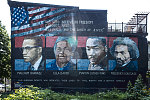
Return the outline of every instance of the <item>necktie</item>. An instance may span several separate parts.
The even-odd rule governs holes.
[[[35,67],[31,66],[31,70],[34,70],[34,68]]]

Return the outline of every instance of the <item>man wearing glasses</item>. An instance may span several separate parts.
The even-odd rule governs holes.
[[[30,65],[27,70],[36,70],[34,71],[39,70],[44,70],[44,61],[42,55],[42,51],[43,43],[41,38],[39,37],[25,37],[22,45],[23,54],[22,52],[23,56],[25,62],[30,62]]]
[[[46,69],[49,70],[75,70],[76,68],[75,64],[71,61],[71,57],[73,56],[73,52],[75,51],[76,46],[74,44],[74,40],[72,38],[66,37],[58,37],[55,43],[54,48],[54,52],[56,60],[54,60],[50,62],[46,65]]]

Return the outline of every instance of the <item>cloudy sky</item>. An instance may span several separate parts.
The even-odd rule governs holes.
[[[12,0],[12,1],[29,2],[42,3],[47,4],[62,5],[73,6],[77,6],[81,9],[94,9],[103,10],[107,10],[108,14],[107,15],[107,19],[108,23],[120,23],[122,22],[127,23],[132,17],[135,13],[140,12],[150,12],[150,7],[149,0]],[[9,34],[11,30],[10,10],[9,7],[7,3],[7,0],[0,0],[0,20],[1,20],[3,25],[5,25],[8,32]],[[148,20],[148,32],[150,35],[150,15],[149,13]],[[148,40],[150,41],[150,36],[147,36]]]

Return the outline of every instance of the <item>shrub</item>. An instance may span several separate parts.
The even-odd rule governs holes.
[[[140,100],[145,97],[148,97],[149,95],[148,91],[150,91],[146,89],[146,86],[144,86],[142,76],[139,74],[137,78],[137,80],[135,80],[135,83],[133,87],[132,84],[129,80],[127,87],[127,91],[126,92],[128,96],[127,99],[130,100]]]
[[[4,100],[11,100],[9,99],[16,100],[43,100],[42,96],[44,95],[44,92],[39,91],[39,88],[35,87],[31,87],[34,89],[26,88],[15,89],[15,92],[13,94],[9,94],[6,99],[5,97]]]
[[[123,91],[118,90],[115,88],[110,91],[105,92],[101,92],[93,94],[86,94],[77,92],[75,95],[73,95],[62,93],[57,93],[53,91],[50,89],[41,89],[37,87],[30,86],[27,88],[23,88],[15,89],[15,91],[14,92],[7,95],[2,95],[0,99],[5,100],[38,100],[150,100],[150,89],[146,89],[146,85],[145,87],[143,84],[142,76],[140,75],[139,75],[136,80],[134,85],[134,87],[130,81],[128,83],[126,92],[121,92]]]

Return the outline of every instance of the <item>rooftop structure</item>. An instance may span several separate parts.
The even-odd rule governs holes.
[[[117,33],[115,32],[128,33],[143,33],[147,34],[147,17],[149,13],[150,12],[138,12],[140,13],[136,13],[129,21],[130,22],[125,23],[121,22],[123,23],[108,23],[108,33],[111,32],[112,33],[113,32]]]

